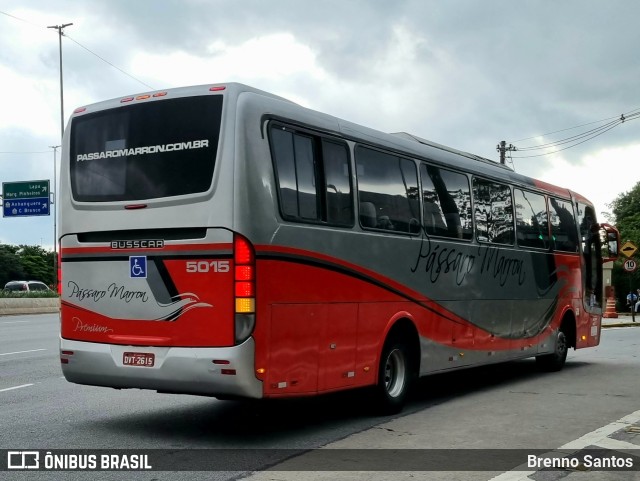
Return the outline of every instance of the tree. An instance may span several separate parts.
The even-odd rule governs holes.
[[[54,253],[45,250],[39,246],[30,246],[24,245],[16,246],[4,244],[0,244],[0,289],[8,282],[14,280],[38,280],[52,286],[55,278],[53,261]]]
[[[638,182],[630,191],[619,195],[612,203],[608,205],[612,210],[614,221],[617,228],[619,230],[622,244],[629,240],[640,248],[640,182]],[[616,294],[618,298],[618,305],[624,306],[626,303],[626,294],[631,290],[635,290],[640,288],[640,272],[628,273],[622,269],[622,264],[626,258],[623,254],[614,265],[612,280],[612,284],[615,288]]]
[[[0,290],[8,282],[12,280],[19,280],[24,278],[25,273],[18,255],[17,254],[19,247],[10,245],[0,244]]]

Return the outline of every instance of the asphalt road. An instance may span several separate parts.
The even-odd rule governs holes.
[[[397,449],[557,448],[640,409],[638,382],[640,328],[605,329],[600,347],[572,352],[564,371],[551,374],[539,373],[531,360],[423,378],[409,406],[397,417],[380,417],[367,408],[366,392],[353,393],[273,403],[236,402],[184,395],[162,395],[147,391],[129,390],[121,391],[70,384],[63,378],[59,365],[57,315],[44,315],[0,317],[0,449],[181,449],[242,448],[245,457],[238,470],[206,472],[90,473],[74,472],[0,473],[1,479],[214,480],[241,478],[250,474],[245,470],[274,464],[317,447]],[[352,472],[320,478],[317,473],[307,473],[308,479],[362,479]],[[302,479],[298,473],[294,478],[261,473],[259,479]],[[467,479],[489,479],[499,472],[479,475]],[[251,450],[268,447],[271,451]]]

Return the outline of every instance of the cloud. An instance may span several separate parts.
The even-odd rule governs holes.
[[[147,51],[139,51],[133,56],[134,74],[140,75],[146,72],[153,72],[157,78],[163,78],[166,86],[179,86],[232,81],[262,85],[285,81],[297,76],[311,77],[316,81],[321,81],[326,75],[317,64],[315,53],[306,45],[298,41],[289,33],[277,33],[261,37],[251,38],[237,45],[230,45],[218,40],[208,45],[206,55],[199,56],[183,50],[156,53]]]
[[[576,191],[593,202],[602,223],[604,219],[601,212],[612,212],[608,206],[617,196],[630,190],[637,184],[640,178],[637,169],[638,164],[637,160],[640,156],[640,143],[619,147],[607,148],[583,155],[578,163],[569,161],[559,156],[554,158],[547,163],[547,167],[540,177],[541,180]]]

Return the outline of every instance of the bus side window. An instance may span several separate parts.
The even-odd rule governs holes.
[[[297,218],[299,216],[298,207],[297,184],[294,152],[293,145],[293,135],[291,132],[273,128],[271,132],[273,155],[275,162],[280,198],[281,212],[284,217],[293,217]]]
[[[578,203],[577,207],[578,221],[580,231],[581,249],[585,267],[583,280],[584,290],[584,303],[591,306],[602,305],[602,284],[601,265],[602,247],[599,226],[593,206],[582,203]]]
[[[554,250],[570,252],[578,252],[578,244],[577,227],[572,207],[570,202],[549,197],[549,205],[552,239]]]
[[[425,233],[433,235],[470,240],[472,236],[472,222],[470,216],[470,192],[468,180],[465,175],[422,163],[420,167],[420,173],[422,184],[422,190],[424,225]]]
[[[476,236],[479,241],[501,244],[513,245],[514,240],[513,212],[511,191],[509,186],[482,179],[473,178],[474,215],[476,223]]]
[[[326,189],[327,217],[328,223],[332,224],[349,226],[353,225],[353,212],[350,169],[348,151],[344,144],[329,141],[325,139],[322,143],[322,152]]]
[[[514,193],[516,214],[516,230],[517,244],[522,247],[529,247],[545,249],[549,248],[549,234],[548,215],[545,197],[542,195],[523,191],[519,189],[514,189]]]
[[[270,130],[270,136],[281,214],[286,219],[301,222],[324,223],[339,226],[353,226],[353,210],[351,177],[348,152],[345,144],[305,132],[299,132],[275,123]]]
[[[358,194],[361,205],[360,222],[362,227],[372,228],[406,234],[419,234],[420,212],[419,195],[416,165],[413,161],[366,147],[357,146],[355,151],[357,166],[358,188]],[[374,205],[375,219],[375,226],[369,225],[373,217],[367,213],[371,210],[368,204]],[[365,211],[364,216],[362,210],[363,203]]]

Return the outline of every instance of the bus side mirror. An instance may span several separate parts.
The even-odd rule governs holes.
[[[602,263],[614,261],[618,258],[619,253],[620,239],[619,233],[616,228],[608,224],[600,224],[600,229],[605,241]]]

